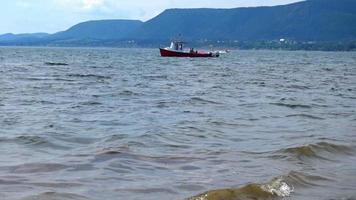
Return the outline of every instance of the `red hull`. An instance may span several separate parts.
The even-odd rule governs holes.
[[[210,52],[211,53],[201,53],[203,52],[192,53],[184,52],[172,51],[165,49],[160,48],[160,53],[162,57],[216,57],[220,56],[218,54],[214,54]]]

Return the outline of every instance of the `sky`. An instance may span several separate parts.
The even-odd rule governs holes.
[[[0,34],[9,33],[31,33],[40,32],[53,33],[65,30],[74,25],[80,22],[91,20],[108,19],[137,19],[146,21],[157,15],[166,9],[171,8],[227,8],[244,7],[267,6],[286,4],[296,2],[301,0],[0,0]]]

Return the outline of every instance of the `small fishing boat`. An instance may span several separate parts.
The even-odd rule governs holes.
[[[162,48],[160,48],[160,53],[162,57],[219,57],[219,53],[217,52],[210,52],[194,50],[193,48],[187,49],[189,50],[184,49],[184,45],[185,43],[181,41],[172,41],[170,47]]]

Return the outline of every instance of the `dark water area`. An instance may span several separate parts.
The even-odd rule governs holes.
[[[230,200],[250,199],[333,200],[356,200],[356,52],[294,52],[272,51],[234,51],[219,58],[204,59],[176,58],[160,58],[156,49],[101,49],[27,48],[0,48],[0,200],[74,200],[155,199]]]

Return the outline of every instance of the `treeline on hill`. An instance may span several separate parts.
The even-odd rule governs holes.
[[[0,45],[43,46],[75,46],[140,47],[157,47],[161,45],[167,45],[171,39],[179,35],[194,46],[209,46],[246,49],[274,49],[297,50],[320,50],[327,51],[331,50],[348,51],[355,50],[356,32],[356,0],[307,0],[287,5],[264,7],[221,9],[168,9],[152,19],[145,22],[137,20],[107,20],[91,21],[80,23],[64,31],[53,34],[38,33],[34,34],[10,34],[0,35]]]

